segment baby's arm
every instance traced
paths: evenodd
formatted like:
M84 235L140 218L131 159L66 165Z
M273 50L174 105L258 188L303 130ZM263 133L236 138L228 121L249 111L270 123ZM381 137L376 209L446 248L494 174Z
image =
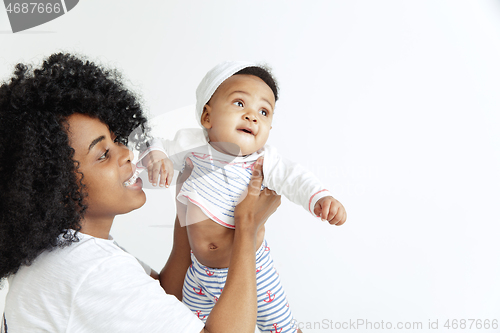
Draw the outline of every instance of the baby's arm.
M279 155L274 147L270 146L266 146L265 150L264 175L264 185L287 197L291 201L302 206L316 217L320 217L324 220L328 220L331 224L340 225L344 223L346 219L346 214L345 209L341 203L335 199L332 195L321 183L315 175L297 163L291 161Z
M148 181L154 186L158 185L167 187L171 184L174 173L174 169L172 161L168 157L167 151L169 142L160 138L154 138L153 140L148 142L148 148L140 153L138 158L137 167L141 169L147 168L148 173Z
M327 220L330 224L339 226L345 223L347 217L345 209L341 203L337 200L331 196L327 196L320 199L316 202L314 209L314 213L323 220Z
M174 169L172 161L169 159L165 153L159 150L153 150L146 155L142 160L142 165L147 168L148 172L148 178L150 183L154 186L157 186L157 180L160 187L170 187L174 173Z
M172 179L174 174L174 170L181 170L184 163L184 159L187 152L194 148L206 145L207 143L203 130L199 129L181 129L176 134L174 140L167 140L159 138L155 138L148 143L148 149L140 154L137 167L147 168L149 181L155 186L158 185L167 187L172 184Z

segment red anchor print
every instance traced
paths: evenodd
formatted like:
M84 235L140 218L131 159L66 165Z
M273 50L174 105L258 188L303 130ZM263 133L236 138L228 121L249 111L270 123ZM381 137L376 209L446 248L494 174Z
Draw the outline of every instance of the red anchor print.
M202 159L206 159L207 158L211 156L208 154L202 154L192 153L192 156Z
M256 271L256 273L260 272L262 270L262 266L260 266Z
M210 271L207 269L205 269L207 275L209 276L213 276L215 273Z
M215 295L214 298L215 302L219 301L218 300L218 299Z
M278 329L279 325L275 323L276 324L273 324L274 331L272 330L269 331L272 333L278 333L282 332L282 328L281 327L278 332Z
M286 306L287 307L289 307L289 303L287 301Z
M196 294L200 295L204 295L204 294L201 287L198 288L201 290L197 291L196 288L193 287L193 291L194 290Z
M268 303L272 302L275 298L275 294L274 293L271 297L271 292L269 289L267 292L268 297L267 301L265 298L264 301L264 302Z
M201 313L201 311L199 310L197 310L196 313L199 319L205 319L206 316L200 317Z
M265 247L265 251L270 251L270 247L266 246Z
M243 169L251 169L253 171L254 166L255 162L253 163L244 162L241 166Z

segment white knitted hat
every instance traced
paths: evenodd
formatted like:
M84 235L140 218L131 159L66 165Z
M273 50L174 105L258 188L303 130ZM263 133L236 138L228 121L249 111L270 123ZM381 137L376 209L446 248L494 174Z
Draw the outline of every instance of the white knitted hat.
M218 64L208 72L202 80L196 90L196 106L195 113L196 119L201 127L201 116L203 112L203 109L217 89L224 81L242 69L255 66L260 68L260 66L253 63L242 61L227 61Z

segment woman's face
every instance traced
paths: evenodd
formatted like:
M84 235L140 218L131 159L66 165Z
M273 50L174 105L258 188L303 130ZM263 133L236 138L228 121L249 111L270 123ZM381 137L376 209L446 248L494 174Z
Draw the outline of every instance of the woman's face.
M107 126L99 120L82 114L74 114L66 118L69 124L68 135L71 147L75 150L74 159L79 162L79 170L83 175L83 183L86 187L87 196L86 201L88 208L85 214L85 220L113 218L115 215L127 213L142 206L147 199L142 189L142 181L139 177L134 184L126 186L126 182L134 175L135 167L131 162L133 154L127 147L114 141L114 134L110 132Z

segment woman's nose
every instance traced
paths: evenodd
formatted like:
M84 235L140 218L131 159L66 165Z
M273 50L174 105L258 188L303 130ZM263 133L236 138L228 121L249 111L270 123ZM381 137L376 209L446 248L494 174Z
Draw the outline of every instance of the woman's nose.
M121 148L120 155L121 153L120 160L120 165L122 165L132 161L134 159L134 155L132 151L128 147L124 145L120 145L120 150Z

